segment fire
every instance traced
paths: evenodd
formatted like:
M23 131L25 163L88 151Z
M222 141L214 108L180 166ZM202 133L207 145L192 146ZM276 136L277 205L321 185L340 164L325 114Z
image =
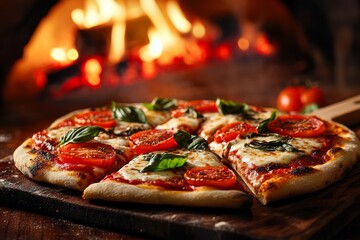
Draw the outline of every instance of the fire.
M74 9L71 14L73 20L80 28L85 29L94 27L103 24L108 23L112 20L115 15L115 11L117 3L112 0L87 0L85 2L84 9Z
M159 58L161 55L163 51L163 43L159 34L155 29L151 29L148 31L149 39L149 44L141 48L139 53L142 60L146 62L149 62Z
M84 78L85 79L87 84L92 87L96 87L100 86L101 82L101 80L102 66L99 60L95 58L89 58L83 65L82 70Z
M89 29L106 25L111 25L111 35L109 51L108 62L113 64L118 62L125 57L126 41L126 21L136 18L145 17L149 19L152 25L148 32L149 43L141 47L139 52L139 56L141 60L146 62L158 60L161 64L170 64L175 58L187 56L187 62L191 62L188 56L189 48L195 49L187 43L184 34L191 34L198 39L206 35L205 27L198 21L193 25L187 19L181 9L178 2L174 0L165 1L147 0L138 0L139 5L134 5L134 1L95 0L85 0L84 9L76 9L72 11L72 19L80 29Z
M182 33L187 33L191 31L192 26L190 22L186 19L177 1L170 1L168 3L167 1L166 7L167 13L172 23L176 28L178 30Z
M174 69L182 69L186 67L197 66L210 60L216 60L227 61L237 54L245 56L249 53L265 56L270 56L278 50L268 40L266 35L261 32L257 25L251 22L242 22L241 29L241 34L237 39L220 39L221 30L216 26L197 18L189 20L182 10L177 0L83 0L83 8L70 8L67 13L79 31L71 43L63 41L63 46L58 44L50 50L51 67L56 70L66 65L81 66L80 75L73 75L65 82L60 90L69 92L73 89L83 86L97 88L103 85L114 86L118 84L129 84L138 79L152 79L165 70ZM46 83L42 75L38 73L36 85L41 89ZM94 57L89 58L89 52Z
M65 48L58 47L56 48L52 48L50 52L50 54L51 58L55 60L58 64L59 63L63 65L66 65L78 59L79 55L76 49L72 48L66 50Z

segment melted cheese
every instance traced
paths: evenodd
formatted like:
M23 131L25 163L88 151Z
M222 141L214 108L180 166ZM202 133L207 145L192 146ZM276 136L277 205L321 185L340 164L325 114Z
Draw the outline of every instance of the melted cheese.
M267 142L279 140L279 135L271 135L269 136L261 136L253 138L239 139L234 141L230 148L230 153L234 151L236 152L236 156L243 162L245 162L250 165L263 166L271 163L286 164L290 163L294 159L305 154L309 154L316 149L321 148L323 144L320 139L316 138L292 138L289 143L295 148L303 152L299 152L279 151L281 150L267 152L263 150L257 149L252 148L246 145L255 140L263 141ZM231 159L231 153L229 157Z
M127 180L132 181L142 181L144 182L157 180L161 180L165 181L178 176L183 176L185 170L190 168L197 167L202 167L207 165L216 166L222 165L218 157L214 154L210 152L206 151L181 151L179 150L172 153L182 155L187 155L187 162L185 168L181 168L161 171L153 172L140 172L149 162L144 159L144 155L141 155L135 158L117 172L117 173Z
M103 139L95 138L96 141L112 146L114 149L119 150L125 150L125 149L129 148L129 140L123 138L117 137L119 138L107 139Z
M168 121L165 123L157 126L156 129L163 129L182 130L186 130L190 132L194 132L199 126L203 119L197 118L198 119L186 117L179 117L177 118L173 118Z
M63 127L56 129L52 129L48 130L48 133L47 134L50 138L60 140L60 139L63 135L75 127L73 126L65 126L67 127Z
M164 123L170 119L171 117L171 115L169 111L158 111L150 110L144 107L140 108L143 110L146 116L148 123L152 126L156 126Z
M202 127L199 135L207 140L208 140L212 141L212 137L216 131L227 124L234 122L240 121L243 119L238 115L222 115L218 113L212 113L210 114L205 114L203 115L207 118L206 119L202 125Z

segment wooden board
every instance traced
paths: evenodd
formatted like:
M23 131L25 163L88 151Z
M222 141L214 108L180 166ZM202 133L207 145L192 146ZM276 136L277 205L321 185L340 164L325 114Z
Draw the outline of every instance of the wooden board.
M17 208L28 210L89 225L141 236L168 239L200 238L205 239L316 239L327 239L336 234L360 214L360 170L357 166L348 177L324 190L301 197L280 202L267 206L262 206L255 199L251 207L235 210L197 208L166 206L153 206L137 204L113 203L101 201L87 201L80 198L82 193L46 184L35 182L24 177L15 167L11 155L0 160L0 203Z

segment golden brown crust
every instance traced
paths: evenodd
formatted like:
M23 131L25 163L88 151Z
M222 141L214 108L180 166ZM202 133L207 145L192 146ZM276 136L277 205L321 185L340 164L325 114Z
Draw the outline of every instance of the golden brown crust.
M275 177L263 182L260 187L256 190L254 188L248 181L247 184L251 190L256 196L261 203L265 205L271 202L321 190L330 185L338 181L348 173L359 160L360 154L360 142L355 133L346 127L336 123L332 122L329 123L339 127L343 130L341 135L337 135L342 139L333 147L328 150L327 154L331 159L325 163L314 166L309 172L297 175L292 175L288 177L281 177L279 178Z
M77 171L72 171L64 169L59 168L56 164L52 159L44 159L44 156L39 155L39 153L32 152L31 145L32 139L28 139L15 150L13 155L14 161L16 168L22 172L26 176L31 179L42 182L53 184L64 187L81 191L85 189L88 185L100 179L94 179L94 176L85 172Z
M164 204L185 206L202 207L240 208L249 205L250 201L249 195L244 192L236 190L221 190L210 188L202 188L192 191L174 191L163 189L159 187L142 184L138 185L132 185L115 181L107 180L101 182L92 184L84 190L83 198L88 199L96 199L112 201L131 202L150 204Z
M57 119L52 123L50 124L49 129L51 129L55 127L62 122L68 119L70 119L76 115L77 114L91 110L89 109L91 108L87 108L85 109L81 109L73 111L67 114L62 116Z

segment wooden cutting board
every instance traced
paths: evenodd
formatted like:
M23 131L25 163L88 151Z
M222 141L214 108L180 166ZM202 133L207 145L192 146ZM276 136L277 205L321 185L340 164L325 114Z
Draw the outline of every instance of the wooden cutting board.
M336 234L360 214L360 167L356 168L343 180L321 191L304 196L275 203L264 207L255 200L252 205L246 208L236 210L181 207L175 206L152 206L139 204L121 203L113 203L101 201L91 201L83 200L80 193L51 185L35 182L24 177L15 167L11 155L0 160L0 202L9 206L70 220L88 225L119 231L126 233L161 239L180 239L189 238L194 239L198 238L209 239L301 239L327 239Z

